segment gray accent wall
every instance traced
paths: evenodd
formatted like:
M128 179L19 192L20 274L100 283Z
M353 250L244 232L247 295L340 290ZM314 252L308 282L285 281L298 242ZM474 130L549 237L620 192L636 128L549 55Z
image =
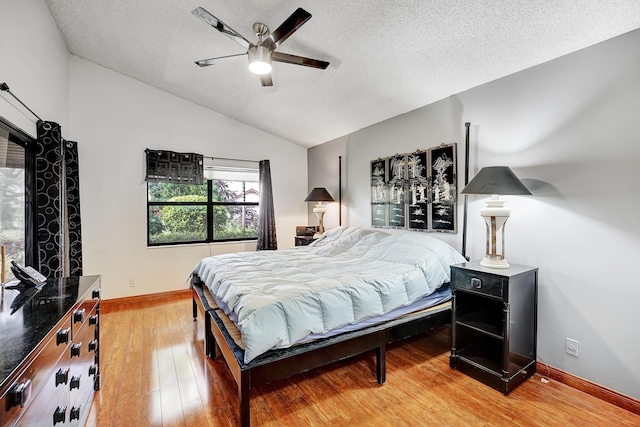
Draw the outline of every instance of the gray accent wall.
M374 159L453 142L458 142L458 184L463 187L465 122L471 122L471 177L484 166L507 165L521 178L534 195L525 197L505 196L512 213L506 227L506 257L513 264L539 266L538 347L539 361L640 400L640 333L640 284L637 267L640 257L640 189L640 29L577 52L452 96L432 104L309 149L309 188L337 181L333 164L338 154L346 152L343 210L347 211L345 225L370 227L369 162ZM485 199L473 195L469 200L468 255L477 260L484 255L485 227L479 213ZM579 341L579 358L565 353L566 337ZM459 249L462 239L460 232L456 235L436 234ZM459 199L459 230L462 230L462 195ZM325 224L335 220L328 209Z

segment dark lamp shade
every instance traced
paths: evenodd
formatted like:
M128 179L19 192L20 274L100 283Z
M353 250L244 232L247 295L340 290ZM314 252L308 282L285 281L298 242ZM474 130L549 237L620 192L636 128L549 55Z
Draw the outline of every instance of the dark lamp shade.
M328 192L325 188L319 188L317 187L313 189L305 200L305 202L333 202L334 200L332 196Z
M478 194L501 195L530 195L532 194L513 172L509 167L502 166L483 167L461 192L461 194Z

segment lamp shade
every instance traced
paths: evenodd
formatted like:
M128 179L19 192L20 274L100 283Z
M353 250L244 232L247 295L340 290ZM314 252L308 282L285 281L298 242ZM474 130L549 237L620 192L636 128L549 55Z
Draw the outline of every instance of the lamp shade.
M321 187L316 187L310 192L308 196L305 200L305 202L333 202L334 200L332 196L328 192L325 188Z
M478 194L501 195L530 195L532 194L518 178L510 168L506 166L494 166L482 168L461 192L461 194Z

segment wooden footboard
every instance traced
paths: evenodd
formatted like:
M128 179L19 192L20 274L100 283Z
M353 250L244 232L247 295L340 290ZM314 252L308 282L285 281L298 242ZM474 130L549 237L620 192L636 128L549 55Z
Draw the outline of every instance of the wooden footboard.
M193 306L195 320L198 309L203 313L205 321L205 353L212 358L216 357L216 343L237 384L239 401L239 423L243 426L250 426L250 389L271 382L373 350L376 355L376 375L378 383L383 384L386 379L386 346L391 343L426 331L440 325L450 323L451 317L450 303L444 303L425 311L407 315L401 318L358 330L280 350L271 350L248 363L244 363L244 353L230 335L221 318L222 313L208 301L206 291L197 279L192 283L194 301Z

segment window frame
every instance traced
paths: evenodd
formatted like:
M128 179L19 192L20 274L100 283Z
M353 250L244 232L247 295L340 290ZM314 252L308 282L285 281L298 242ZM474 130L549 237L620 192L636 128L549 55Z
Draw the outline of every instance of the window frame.
M38 262L38 250L36 242L37 228L36 179L36 139L0 115L0 128L9 133L8 140L24 148L25 156L25 262L26 265L37 267L35 264Z
M149 184L154 184L147 181L147 247L154 247L200 244L239 242L244 241L256 241L257 237L236 238L222 239L214 239L214 211L216 206L237 206L258 207L260 202L247 202L213 201L213 187L214 181L232 181L234 180L215 179L217 180L205 179L207 186L207 200L202 202L175 202L159 201L153 202L149 200ZM150 236L150 208L153 206L197 206L206 207L207 240L200 240L156 243L151 241ZM254 182L252 181L235 181L238 182Z

